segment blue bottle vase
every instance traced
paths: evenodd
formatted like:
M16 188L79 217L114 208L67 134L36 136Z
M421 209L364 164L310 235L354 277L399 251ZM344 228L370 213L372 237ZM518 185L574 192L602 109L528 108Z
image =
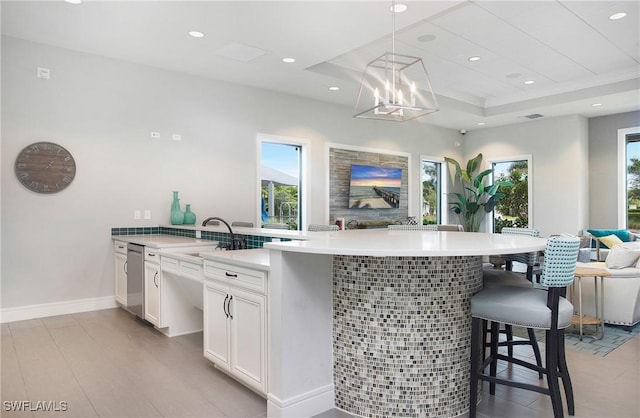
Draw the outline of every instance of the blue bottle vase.
M170 216L172 226L173 225L180 225L184 223L184 214L181 210L177 191L173 191L173 199Z
M184 213L184 219L183 223L186 225L194 225L196 221L196 215L195 213L191 211L191 204L186 204L186 209Z

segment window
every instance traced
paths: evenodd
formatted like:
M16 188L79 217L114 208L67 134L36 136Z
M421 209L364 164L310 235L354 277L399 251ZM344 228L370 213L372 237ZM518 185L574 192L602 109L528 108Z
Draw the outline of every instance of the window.
M265 227L269 224L287 224L289 229L298 230L303 228L305 210L303 185L304 173L303 169L304 149L305 145L303 141L290 138L285 138L263 135L259 135L260 184L259 191L260 224Z
M439 224L446 223L446 192L444 183L446 166L441 158L422 157L421 162L421 189L422 193L421 204L422 224Z
M624 208L626 209L625 218L625 223L624 227L634 232L640 232L640 131L624 133L625 149L625 191Z
M493 223L493 232L501 232L503 227L512 227L529 228L533 223L530 208L530 201L532 188L529 179L531 178L530 174L531 160L531 156L523 156L491 161L491 167L493 170L493 175L492 184L498 181L510 181L513 186L502 186L497 191L505 195L502 199L500 199L494 210L492 219Z

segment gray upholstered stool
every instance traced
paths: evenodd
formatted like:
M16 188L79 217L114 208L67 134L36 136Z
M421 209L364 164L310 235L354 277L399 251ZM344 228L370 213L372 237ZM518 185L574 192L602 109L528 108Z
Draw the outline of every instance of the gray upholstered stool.
M501 270L487 269L483 270L483 284L485 288L500 286L516 286L526 288L531 288L533 281L533 272L538 260L538 254L536 250L533 252L501 255L501 258L506 261L506 270ZM513 358L513 347L517 345L530 345L534 353L538 366L542 366L541 355L540 350L535 336L534 329L527 328L528 340L514 340L512 326L505 324L503 329L499 332L506 335L506 341L500 342L499 345L507 347L509 356ZM535 229L504 227L501 233L505 235L522 235L535 237L539 237L539 231ZM511 271L514 261L522 263L527 266L527 270L526 275ZM539 378L542 379L543 375L539 371Z
M575 236L564 235L549 238L542 267L541 282L548 290L510 286L499 286L487 288L477 293L471 300L472 327L471 353L470 404L469 417L474 418L476 414L479 381L490 381L490 395L495 395L495 385L500 384L550 395L555 418L564 416L558 378L562 379L569 415L574 415L574 401L571 382L566 362L564 342L564 329L570 325L573 313L573 307L569 301L565 299L566 287L573 282L580 240ZM528 328L544 329L546 337L545 362L544 367L515 358L498 353L498 327L500 323ZM547 388L510 380L497 377L497 360L503 360L536 371L541 372L547 376ZM480 362L484 346L481 334L483 323L487 321L491 323L491 341L489 357ZM484 372L489 365L489 375Z

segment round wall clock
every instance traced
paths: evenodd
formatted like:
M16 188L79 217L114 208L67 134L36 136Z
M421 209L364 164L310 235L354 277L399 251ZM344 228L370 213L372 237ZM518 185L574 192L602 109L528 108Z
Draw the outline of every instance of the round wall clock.
M16 158L14 167L17 178L28 189L38 193L56 193L66 188L74 179L76 172L76 166L75 161L71 154L63 147L57 144L49 142L38 142L25 147Z

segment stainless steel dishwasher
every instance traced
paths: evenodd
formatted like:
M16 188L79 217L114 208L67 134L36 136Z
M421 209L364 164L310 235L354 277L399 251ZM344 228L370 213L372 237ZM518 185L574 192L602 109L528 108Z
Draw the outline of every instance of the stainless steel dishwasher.
M130 243L127 246L127 310L144 320L144 246Z

